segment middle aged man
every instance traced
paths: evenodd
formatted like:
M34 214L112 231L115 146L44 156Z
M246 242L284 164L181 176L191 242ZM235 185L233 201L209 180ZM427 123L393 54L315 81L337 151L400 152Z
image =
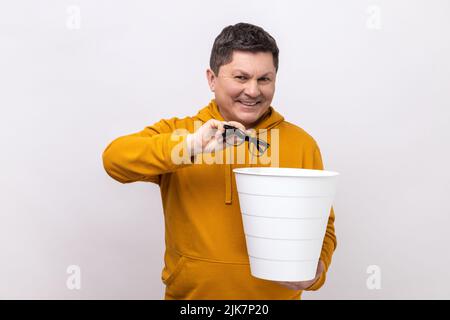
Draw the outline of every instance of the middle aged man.
M215 40L211 53L210 66L206 73L209 85L215 96L207 106L192 117L164 119L136 133L117 138L108 145L103 154L103 162L105 169L110 176L121 183L140 181L153 182L160 186L165 222L165 266L162 272L162 280L166 286L165 299L300 299L303 290L318 290L324 283L336 244L333 207L331 210L315 278L309 281L295 282L281 282L259 279L251 275L235 181L232 170L239 167L260 166L274 166L296 168L323 169L320 149L315 140L301 128L286 121L271 105L275 90L279 51L275 39L260 27L243 22L224 28ZM241 134L267 141L270 145L261 157L257 143L250 145L250 141L241 141L246 150L253 149L253 153L247 152L241 162L236 160L237 153L225 152L238 149L236 135L229 137L225 125L232 126L241 130Z

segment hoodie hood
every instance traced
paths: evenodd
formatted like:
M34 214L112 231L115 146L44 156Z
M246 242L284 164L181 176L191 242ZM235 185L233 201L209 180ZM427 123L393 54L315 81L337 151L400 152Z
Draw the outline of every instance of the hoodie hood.
M266 113L260 118L253 128L254 130L263 129L269 129L274 128L284 121L284 117L279 113L271 106L270 106ZM204 122L206 122L211 119L215 119L221 121L225 121L220 112L215 99L212 99L208 105L199 111L196 117L197 118ZM225 177L225 204L232 205L232 183L233 179L232 164L224 164L225 170L224 171Z

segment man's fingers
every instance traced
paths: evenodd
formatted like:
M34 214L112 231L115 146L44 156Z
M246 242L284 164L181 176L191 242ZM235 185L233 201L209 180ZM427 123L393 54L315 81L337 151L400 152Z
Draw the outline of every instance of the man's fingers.
M212 128L215 129L216 129L221 133L225 131L224 126L224 124L225 122L217 120L213 120L212 124Z
M303 285L301 283L285 282L278 282L279 284L288 288L288 289L295 290L301 290L303 289Z
M210 137L216 136L217 137L221 135L225 130L224 129L224 122L214 119L209 119L205 124L205 125L207 132L207 136Z
M245 131L247 135L252 136L250 137L255 137L256 135L256 130L252 128L253 129L249 129Z
M238 122L234 121L228 121L227 124L231 125L238 128L239 129L245 132L246 132L246 129L244 125Z

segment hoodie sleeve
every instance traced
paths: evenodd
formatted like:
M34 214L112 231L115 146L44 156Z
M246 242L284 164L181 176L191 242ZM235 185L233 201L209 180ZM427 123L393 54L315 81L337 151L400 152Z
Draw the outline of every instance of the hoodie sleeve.
M309 291L315 291L322 287L325 282L326 278L326 274L328 270L332 260L332 256L337 246L337 243L334 226L335 216L333 207L331 207L330 213L321 253L320 258L325 264L325 269L318 280L308 288L304 290ZM320 150L318 146L316 145L314 153L314 157L313 168L319 170L323 170L323 164Z
M162 175L192 164L191 159L187 151L186 137L189 132L185 129L180 119L174 118L167 120L163 120L145 128L142 131L120 137L114 140L107 146L102 155L103 165L108 175L114 179L122 183L129 183L139 181L153 182L159 184Z

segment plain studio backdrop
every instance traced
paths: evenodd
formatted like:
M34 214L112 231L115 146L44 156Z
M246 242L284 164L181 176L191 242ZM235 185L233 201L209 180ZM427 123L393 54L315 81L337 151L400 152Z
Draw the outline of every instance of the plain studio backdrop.
M450 4L447 0L348 1L221 1L60 1L2 0L0 4L0 144L1 148L0 221L0 298L15 299L162 299L164 287L160 279L163 265L164 233L162 206L158 185L141 182L123 185L110 178L103 169L101 155L108 143L119 136L139 131L163 118L192 116L214 97L208 88L205 74L213 41L225 26L243 21L260 25L275 37L280 49L280 66L273 106L289 121L302 127L314 137L321 147L325 168L341 173L335 202L337 246L325 286L316 292L304 292L303 299L387 299L450 298L449 250L450 128ZM70 285L76 274L80 288Z

